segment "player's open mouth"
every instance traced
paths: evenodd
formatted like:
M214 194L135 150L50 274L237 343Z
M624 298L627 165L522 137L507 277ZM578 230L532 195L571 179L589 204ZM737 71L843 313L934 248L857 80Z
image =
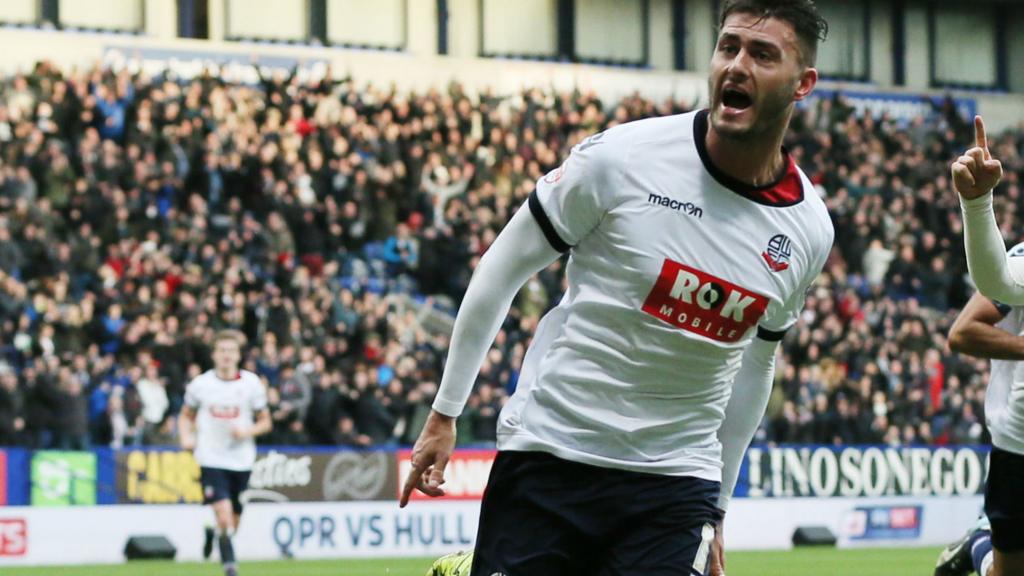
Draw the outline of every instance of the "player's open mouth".
M753 103L752 98L745 92L741 90L733 88L727 88L722 90L721 102L723 107L727 108L729 112L740 112L750 107Z

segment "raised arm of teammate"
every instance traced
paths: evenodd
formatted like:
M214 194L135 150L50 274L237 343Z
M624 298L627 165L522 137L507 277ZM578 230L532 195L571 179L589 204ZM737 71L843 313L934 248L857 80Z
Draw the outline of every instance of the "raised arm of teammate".
M413 490L418 489L429 495L443 495L444 470L454 448L455 438L455 418L462 412L483 361L518 291L531 276L556 260L561 255L551 245L525 204L516 213L481 259L473 275L456 318L447 361L437 397L434 402L432 411L413 449L411 457L412 468L403 489L400 505L405 507Z
M970 274L980 292L990 298L1009 305L1024 305L1024 259L1008 257L993 211L992 191L1002 178L1002 168L1000 162L992 157L988 147L983 120L978 115L975 119L976 145L951 164L954 187L960 196L963 215L966 252Z

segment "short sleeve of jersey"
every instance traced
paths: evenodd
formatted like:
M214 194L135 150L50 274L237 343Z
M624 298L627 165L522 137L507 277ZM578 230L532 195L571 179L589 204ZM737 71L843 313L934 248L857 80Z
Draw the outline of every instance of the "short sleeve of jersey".
M266 392L262 382L260 381L258 377L253 376L251 382L252 391L250 398L250 407L254 413L264 410L268 407L268 402Z
M821 272L830 253L834 238L834 232L829 224L829 233L822 240L818 252L815 256L815 260L809 268L798 289L791 295L789 299L775 311L766 316L760 323L758 327L758 337L763 340L774 341L781 340L786 332L798 319L804 308L807 291Z
M592 136L575 146L561 166L538 180L535 191L531 194L528 204L532 214L537 221L549 242L557 251L564 252L577 244L595 228L614 204L620 161L627 153L623 140L622 130L613 128Z
M187 386L185 392L184 401L185 405L194 410L198 410L200 404L200 400L198 394L198 382L194 380L189 384Z

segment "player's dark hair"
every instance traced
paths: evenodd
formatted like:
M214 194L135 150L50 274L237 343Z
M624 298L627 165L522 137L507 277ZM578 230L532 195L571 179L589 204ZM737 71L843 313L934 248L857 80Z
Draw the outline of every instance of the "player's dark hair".
M723 26L726 19L731 15L737 13L753 14L761 19L776 18L792 25L800 42L803 63L812 67L816 60L818 42L826 39L828 32L828 23L819 13L813 0L725 0L722 6L719 22L719 29Z

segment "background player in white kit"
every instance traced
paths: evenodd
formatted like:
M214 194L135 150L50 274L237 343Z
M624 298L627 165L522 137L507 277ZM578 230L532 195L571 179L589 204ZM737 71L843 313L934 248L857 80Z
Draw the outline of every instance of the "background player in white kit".
M1024 366L1020 349L1022 326L1019 309L1013 308L1001 325L1015 333L1007 335L985 332L975 332L975 355L1015 361L1002 363L994 361L986 397L985 414L993 444L985 496L985 513L990 524L991 536L984 529L975 531L962 541L953 545L940 558L935 574L963 574L971 569L957 571L967 553L974 557L973 567L984 576L1016 576L1024 573L1024 500L1021 496L1021 488L1024 484ZM992 192L1002 178L1002 164L991 156L982 117L975 117L975 145L952 164L953 184L961 199L968 264L972 278L982 295L1006 306L1024 306L1024 251L1019 245L1008 253L994 217ZM972 301L976 315L988 321L997 319L992 309L977 303L977 296ZM962 316L973 309L970 302Z
M569 250L568 288L560 304L543 318L527 352L516 391L498 420L498 453L484 497L471 574L475 576L684 575L722 573L721 554L710 554L719 524L735 485L742 456L763 414L771 388L777 344L802 310L806 289L818 275L830 251L834 232L824 204L781 144L796 102L811 93L818 77L814 64L817 43L828 28L810 0L729 0L723 3L718 43L711 64L709 110L617 125L578 144L561 167L539 180L526 209L519 210L481 260L460 308L439 393L412 455L413 468L404 487L401 506L415 487L429 495L442 495L444 469L454 447L454 419L463 408L484 357L520 285Z
M216 519L218 544L225 575L235 576L238 572L231 538L237 530L243 507L239 497L246 488L256 456L255 437L269 432L272 426L263 385L257 375L239 368L245 336L234 330L224 330L215 335L212 354L214 368L196 377L186 388L185 401L179 420L179 432L182 449L193 450L196 461L200 465L204 502L211 505ZM209 533L203 555L209 557L212 540Z

